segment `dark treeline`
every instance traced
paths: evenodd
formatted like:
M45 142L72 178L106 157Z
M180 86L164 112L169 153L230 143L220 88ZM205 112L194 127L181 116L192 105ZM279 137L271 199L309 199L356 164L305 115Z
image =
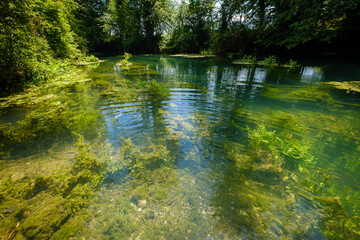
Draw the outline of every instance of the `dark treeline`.
M304 49L346 53L359 53L360 31L360 0L329 0L325 1L303 0L226 0L222 1L210 0L190 0L186 1L156 0L110 0L106 2L98 2L93 4L94 8L88 7L87 11L96 12L98 14L88 15L84 22L96 22L96 24L89 24L82 29L86 33L91 33L95 26L98 28L95 35L87 36L90 51L102 51L106 49L136 53L155 53L159 52L172 53L196 53L209 50L217 54L236 53L241 54L260 54L264 51L284 51L293 50L303 51Z
M1 85L11 89L22 86L24 82L38 82L57 74L70 63L86 59L88 53L98 52L165 53L197 53L204 52L222 55L230 54L240 57L245 54L264 55L270 53L316 51L352 54L360 54L360 0L225 0L221 1L211 0L188 0L184 1L160 0L2 0L0 4L0 63Z

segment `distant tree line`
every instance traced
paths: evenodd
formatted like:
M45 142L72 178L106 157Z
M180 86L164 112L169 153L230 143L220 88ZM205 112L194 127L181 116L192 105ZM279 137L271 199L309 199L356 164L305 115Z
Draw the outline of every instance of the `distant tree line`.
M258 53L264 50L283 50L300 48L321 49L329 51L359 52L358 46L360 31L360 0L225 0L183 0L179 1L163 0L109 0L102 8L99 27L103 29L105 42L121 51L138 52L157 52L161 51L174 53L179 52L198 53L204 50L209 50L218 54L225 54L230 52L243 53Z
M360 30L360 0L199 0L29 0L1 0L0 5L0 83L10 88L28 81L41 81L62 69L67 62L83 58L87 53L104 51L140 53L156 53L160 52L171 53L183 52L188 53L211 52L217 54L235 53L239 55L248 54L261 54L265 51L279 51L312 49L359 54Z

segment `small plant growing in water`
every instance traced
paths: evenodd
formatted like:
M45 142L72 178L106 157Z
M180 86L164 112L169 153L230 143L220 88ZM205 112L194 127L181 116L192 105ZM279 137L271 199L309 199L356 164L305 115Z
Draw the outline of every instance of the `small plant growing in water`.
M258 61L257 60L256 56L250 55L244 55L241 59L241 61L252 64L254 64Z
M129 69L129 66L133 64L128 61L132 56L132 54L128 53L125 52L124 55L124 59L119 61L117 64L118 65L122 67L124 69Z
M291 68L289 69L293 69L300 66L299 65L297 62L298 61L295 61L291 59L290 60L286 65L287 65Z
M278 63L275 56L273 55L271 56L270 56L266 58L261 62L265 65L271 66L278 65L280 64Z
M206 49L208 50L201 50L200 53L202 55L213 55L213 51L210 49Z
M87 62L99 62L99 59L93 55L88 55L90 56L85 57L84 61Z

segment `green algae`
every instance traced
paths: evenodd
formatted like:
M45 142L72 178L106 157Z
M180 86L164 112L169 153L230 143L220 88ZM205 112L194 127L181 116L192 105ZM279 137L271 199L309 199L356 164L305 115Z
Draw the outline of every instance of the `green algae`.
M96 106L98 99L92 95L92 91L88 83L90 80L82 72L77 71L57 78L41 86L33 86L23 93L2 99L1 108L7 110L11 108L16 109L22 109L25 113L25 118L14 123L1 125L0 128L1 142L0 147L4 149L6 147L5 153L16 154L18 147L25 147L32 151L40 150L43 146L68 139L73 139L71 132L86 132L89 136L96 135L97 130L94 126L100 127L101 123L101 118L100 113Z
M347 81L343 82L328 82L322 83L328 86L330 86L336 89L343 90L345 90L347 94L348 93L360 93L360 82L358 81Z
M151 102L152 101L157 102L165 100L165 98L169 95L169 91L164 85L153 80L150 83L146 84L146 85L148 96Z
M105 189L101 190L99 194L99 199L95 201L93 205L97 212L87 224L87 227L77 234L78 238L84 237L88 239L93 239L134 238L139 238L143 239L156 238L189 239L200 238L207 235L204 231L206 226L206 215L203 214L205 209L208 210L204 204L205 198L205 193L198 189L202 186L200 182L196 182L193 176L188 172L178 172L178 183L170 190L167 204L159 204L151 200L141 199L136 200L132 196L132 191L133 187L131 183L120 185L112 185Z
M248 65L254 65L270 67L282 67L292 69L299 67L301 66L295 61L291 59L290 59L288 63L284 64L281 64L277 61L275 56L269 56L260 61L257 60L256 56L248 55L244 55L240 60L236 60L232 62L233 64Z
M237 128L248 131L248 145L230 143L232 144L228 146L230 159L233 159L234 169L239 169L240 173L249 175L249 171L276 174L276 179L282 179L289 194L289 199L294 199L293 204L300 200L307 190L310 194L304 197L316 206L322 208L323 212L317 216L320 220L320 227L329 239L349 238L358 238L358 230L360 226L357 220L358 213L354 213L352 208L345 210L344 204L356 207L356 194L350 194L345 198L336 197L341 191L342 187L333 185L337 181L336 174L322 171L315 166L319 164L315 155L324 150L324 146L318 144L312 140L304 138L307 134L312 135L314 129L324 129L318 133L317 138L332 141L336 135L344 136L343 141L358 142L358 137L353 133L358 132L351 119L337 118L330 115L321 113L314 115L307 111L298 111L293 114L267 109L258 112L252 111L239 112L239 117L246 116L252 120L267 125L260 125L255 128L241 128L237 122L233 123ZM286 232L294 234L302 232L307 224L303 222L295 228L289 225L287 231L278 228L277 233L282 232L287 236ZM334 165L331 172L338 170L346 165L344 160L340 159L326 163L328 167ZM283 208L280 215L299 214L292 209ZM267 234L267 238L275 238L280 237L264 230ZM328 197L324 197L324 188L332 190L326 193ZM315 223L313 218L311 221L311 213L307 213L308 220ZM284 219L278 219L274 219L284 226ZM302 186L301 194L296 190L298 186ZM280 199L272 201L277 204L282 204ZM256 233L256 236L262 236L261 231ZM342 163L338 167L335 162ZM245 181L252 181L248 177ZM349 162L354 162L347 157ZM225 228L222 224L219 228ZM289 133L288 129L294 130ZM231 175L237 174L232 171ZM299 136L299 132L304 133ZM275 130L267 130L272 128Z
M23 177L18 179L12 180L11 175L1 181L1 192L2 200L0 204L0 209L5 215L5 223L0 229L3 236L14 223L19 222L18 234L30 239L49 239L66 222L79 211L87 207L94 196L93 193L103 181L105 170L103 158L100 152L96 153L92 152L93 146L86 144L82 136L79 136L73 165L69 172L61 172L45 176L39 175L28 177Z
M45 201L37 208L35 208L21 225L21 230L24 236L29 239L46 239L59 229L62 224L67 221L71 214L71 211L69 210L67 201L63 198L59 196L49 199Z
M126 76L134 78L137 77L152 77L159 74L157 71L149 67L149 65L141 64L135 64L131 62L127 61L133 56L131 54L127 53L124 54L124 59L115 64L115 66L118 70L119 71Z
M173 170L174 159L170 157L168 149L163 145L152 145L144 147L137 147L129 140L123 140L122 154L120 156L122 160L121 161L129 172L130 172L133 183L133 197L136 201L140 199L146 199L154 201L162 201L166 196L169 190L169 186L176 184L177 180Z
M130 80L120 76L95 79L63 88L71 97L67 98L67 107L60 114L67 115L71 111L75 118L66 132L78 141L77 148L58 152L54 146L47 149L49 156L45 153L0 164L1 189L0 194L0 213L6 218L0 225L0 234L5 236L16 228L16 238L50 239L158 239L231 239L235 238L280 239L317 238L320 231L328 239L357 239L359 235L359 193L354 191L355 187L343 190L349 184L339 180L339 170L345 170L356 183L359 165L358 157L360 140L358 136L358 114L349 115L346 111L340 108L331 109L339 116L323 111L316 114L305 109L257 108L246 107L230 112L229 133L242 136L241 141L224 141L224 146L214 140L226 133L219 130L229 116L212 115L202 109L183 115L168 109L178 103L164 103L169 97L171 87L176 86L200 90L197 85L185 83L166 84L150 80ZM101 135L97 142L88 144L89 137L73 134L88 131L75 123L86 119L77 117L71 109L91 114L97 102L121 103L134 100L149 101L152 107L154 124L158 126L156 139L149 139L136 145L129 139L121 139L121 149L112 149L111 145L103 144ZM342 141L355 144L350 150L354 154L336 154L327 159L322 156L327 148ZM82 101L83 95L89 96L83 105L74 105L73 102ZM46 159L55 166L46 170ZM36 102L24 108L38 107ZM26 173L19 173L23 168L27 168ZM91 126L92 119L85 124ZM49 118L46 122L56 121ZM300 99L295 101L313 101ZM50 221L44 220L54 216ZM45 159L35 164L41 158Z
M279 87L266 86L262 94L264 97L276 99L282 101L305 101L312 102L323 103L331 105L336 105L336 102L327 90L317 86L307 88L295 86L284 87L278 88Z
M140 64L133 64L129 66L125 69L121 69L123 70L122 73L126 76L133 77L152 77L160 74L155 70L146 65Z
M124 55L124 59L119 61L116 65L120 66L123 70L128 70L132 64L132 63L128 61L132 56L132 54L128 53L125 52Z
M229 206L235 206L227 211L218 213L219 217L223 215L227 217L226 219L218 218L216 223L220 224L219 229L228 229L227 231L230 236L234 236L243 235L244 233L236 229L236 226L243 226L247 231L247 237L254 237L252 231L256 228L256 236L261 237L275 239L281 236L295 236L287 234L305 234L302 229L306 229L306 221L314 221L314 213L308 212L301 217L301 224L296 226L287 225L283 230L284 222L284 218L299 215L299 212L304 210L294 208L294 204L301 199L297 190L297 185L308 186L308 191L313 192L306 197L311 201L315 201L314 204L319 204L324 211L317 217L322 220L319 227L323 229L325 235L330 238L358 238L358 233L359 225L354 217L349 217L338 197L323 197L322 187L317 187L331 184L329 175L321 173L316 177L307 168L313 164L314 158L310 150L311 146L303 140L285 139L276 137L276 132L266 130L265 127L260 125L257 129L248 129L249 135L249 142L248 147L238 144L233 143L226 148L229 149L229 157L233 164L227 175L231 179L227 185L232 186L231 182L236 182L231 195L227 193L227 189L219 193L223 202L229 201ZM244 174L249 175L249 171L254 172L265 172L278 175L275 185L269 187L278 192L282 187L286 187L288 197L283 199L272 196L271 204L269 204L270 193L260 188L264 185L254 179L245 177ZM262 215L264 210L269 211L270 207L274 212L273 204L284 206L276 210L278 213L271 215ZM272 222L278 222L281 227L274 232L274 226L267 225L270 216ZM231 204L234 198L238 199L234 203L241 205L240 209L250 209L243 212L237 213L232 209L237 209L239 205L235 205ZM292 159L296 160L296 165L289 168L284 166ZM294 172L288 172L290 168ZM315 184L319 179L319 185ZM252 225L255 221L258 225ZM228 227L233 225L235 226L229 229ZM239 181L236 178L244 179ZM234 194L239 190L238 195ZM292 207L288 208L289 203ZM267 219L266 223L263 219Z
M173 55L169 55L172 57L176 57L190 59L202 59L216 57L216 55L208 54L175 54Z
M103 80L96 80L93 84L94 88L100 90L100 95L104 98L115 100L119 102L127 102L137 100L140 94L140 91L138 86L139 85L130 83L124 79L116 79L113 83L109 81Z

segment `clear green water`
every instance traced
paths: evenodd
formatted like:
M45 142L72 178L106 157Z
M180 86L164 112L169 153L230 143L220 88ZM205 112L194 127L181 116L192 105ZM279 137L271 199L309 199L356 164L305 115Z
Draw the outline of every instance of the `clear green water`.
M357 65L343 64L331 64L318 67L306 66L296 69L257 67L234 65L219 59L187 59L164 56L136 56L128 60L133 63L127 70L115 64L122 58L109 58L97 67L84 69L88 73L83 82L46 87L31 100L9 104L9 100L3 100L0 117L1 153L0 178L2 182L0 196L0 233L10 235L13 229L17 238L90 239L344 239L360 239L360 95L331 88L323 83L330 81L352 81L360 79L360 71Z

